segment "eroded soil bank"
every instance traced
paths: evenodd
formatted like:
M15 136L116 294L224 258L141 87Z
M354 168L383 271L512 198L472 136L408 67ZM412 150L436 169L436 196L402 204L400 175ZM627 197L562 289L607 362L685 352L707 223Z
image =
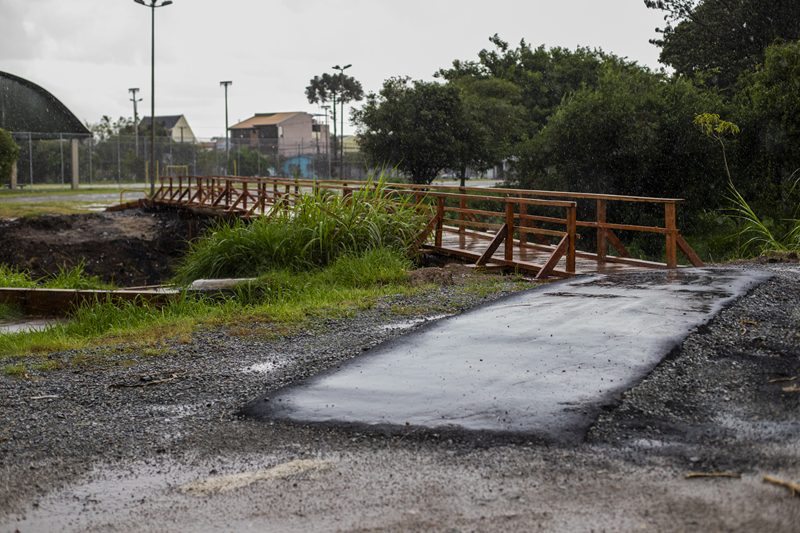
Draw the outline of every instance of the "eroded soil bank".
M186 248L189 235L188 221L180 219L177 214L168 212L153 213L134 210L117 213L78 215L49 215L0 221L0 263L29 272L34 279L58 273L61 267L73 268L83 260L85 273L122 287L153 285L166 281L172 274L171 269Z
M763 482L763 475L800 483L800 337L800 272L795 264L754 266L776 274L696 330L645 377L599 415L579 444L559 446L524 442L482 442L469 433L446 436L413 428L401 435L365 434L342 428L264 422L240 417L241 407L258 396L338 364L421 324L425 314L449 314L486 302L486 297L453 285L412 298L388 297L346 319L317 321L301 329L275 323L209 329L149 347L122 346L49 355L62 369L48 372L31 371L25 379L0 376L0 531L207 531L256 529L266 531L614 531L795 532L800 530L800 505L786 488ZM186 484L229 475L252 481L225 493L180 490ZM737 474L742 477L684 478L692 472ZM303 461L309 469L295 472L292 461Z

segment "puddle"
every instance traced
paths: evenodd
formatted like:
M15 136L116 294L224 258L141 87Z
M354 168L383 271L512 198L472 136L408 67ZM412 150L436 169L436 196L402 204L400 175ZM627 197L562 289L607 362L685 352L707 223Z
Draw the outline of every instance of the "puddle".
M393 322L382 326L382 329L389 331L410 329L416 326L424 323L431 322L454 315L443 315L434 316L404 321Z

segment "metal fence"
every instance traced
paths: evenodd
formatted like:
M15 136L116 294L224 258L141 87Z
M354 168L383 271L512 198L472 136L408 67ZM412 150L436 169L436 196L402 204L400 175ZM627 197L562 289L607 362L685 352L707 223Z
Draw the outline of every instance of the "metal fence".
M20 148L17 170L17 186L56 185L71 186L73 166L71 141L77 140L78 184L83 185L123 185L149 182L150 175L162 176L184 174L198 176L227 175L313 179L329 179L366 180L369 172L362 154L345 148L344 163L340 168L337 155L328 155L315 144L278 144L272 139L229 139L227 147L224 139L178 142L169 137L157 137L155 144L155 166L151 162L151 145L149 135L129 136L120 135L101 138L83 137L67 134L32 134L25 132L12 132L12 136Z

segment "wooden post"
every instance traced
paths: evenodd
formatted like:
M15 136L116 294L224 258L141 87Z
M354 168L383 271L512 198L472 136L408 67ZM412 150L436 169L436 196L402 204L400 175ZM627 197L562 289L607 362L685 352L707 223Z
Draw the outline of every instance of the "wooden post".
M459 194L461 195L459 199L459 209L466 209L466 193L465 188L459 186ZM459 234L465 234L465 227L462 223L459 226ZM459 214L459 220L464 222L465 218L465 213L461 212Z
M519 212L520 218L519 223L520 227L530 227L528 220L522 219L523 215L527 215L527 204L521 203L519 205ZM524 232L520 232L519 239L519 246L522 247L525 243L527 245L528 233L523 231ZM525 194L521 194L519 198L525 198Z
M566 272L575 274L576 244L576 212L577 210L575 202L572 206L567 208L567 230L569 242L568 247L566 261Z
M677 238L676 225L676 207L674 203L665 203L665 228L669 231L666 235L666 260L668 268L677 268Z
M597 233L597 257L598 261L605 261L607 254L607 229L598 226ZM606 199L597 199L597 224L606 224Z
M506 215L506 225L508 229L505 241L505 250L504 259L507 261L513 261L513 252L514 220L514 203L510 201L507 197L505 201Z
M71 166L72 172L71 189L75 190L79 188L79 169L78 146L78 139L74 138L71 141Z
M248 189L248 185L246 181L242 183L242 194L243 208L246 212L247 211Z
M444 215L444 197L439 196L437 199L437 220L436 224L435 245L437 247L442 247L442 238L443 228L442 230Z

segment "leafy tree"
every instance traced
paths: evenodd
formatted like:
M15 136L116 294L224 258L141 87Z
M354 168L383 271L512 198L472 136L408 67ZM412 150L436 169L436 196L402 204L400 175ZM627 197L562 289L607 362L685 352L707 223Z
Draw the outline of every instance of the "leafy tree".
M11 179L11 176L13 165L17 162L19 153L19 148L8 131L0 129L0 182L4 182Z
M546 50L543 44L534 50L523 39L515 50L496 34L489 39L495 46L495 50L480 50L478 61L454 61L451 69L441 69L436 75L452 82L465 79L500 79L513 84L519 89L518 102L525 110L524 120L528 131L532 133L543 127L548 116L558 107L565 96L586 86L596 87L598 79L598 68L605 63L622 63L617 57L580 47L574 51L557 47Z
M448 84L458 90L461 102L461 121L457 122L460 127L453 132L456 140L454 159L450 165L459 175L462 188L465 184L467 167L479 172L483 172L495 166L513 154L513 147L523 134L525 108L519 104L521 97L519 88L514 84L506 80L495 78L480 79L464 77L453 81Z
M332 74L325 73L321 76L316 76L310 81L310 85L306 87L306 97L311 104L332 102L334 132L333 143L334 141L333 152L336 153L338 145L337 138L337 108L336 110L337 99L342 108L342 113L344 104L354 101L361 101L364 97L363 89L360 83L352 77L341 74Z
M720 154L710 143L699 143L690 126L698 109L719 110L725 108L721 99L715 92L701 90L688 79L675 79L641 68L606 66L600 70L597 89L586 87L568 98L550 117L542 131L523 145L519 153L517 185L523 187L640 196L685 198L687 202L681 213L685 217L722 205L725 180L717 171ZM615 213L615 219L641 224L645 214L636 210L647 206L616 206L629 211ZM663 213L653 213L652 223L663 220ZM684 227L692 221L684 219Z
M664 29L657 29L663 38L650 41L662 49L660 57L661 62L674 68L677 74L693 76L710 71L715 73L710 80L714 86L732 89L739 75L752 69L763 60L765 49L778 38L793 40L800 39L800 2L791 0L644 0L647 7L664 11L667 24Z
M409 77L387 79L379 94L370 93L363 108L352 110L352 122L357 125L360 137L359 146L373 164L395 166L411 176L413 183L430 184L441 169L451 167L458 158L456 145L460 142L459 135L465 128L462 104L456 87L418 81L411 82Z

